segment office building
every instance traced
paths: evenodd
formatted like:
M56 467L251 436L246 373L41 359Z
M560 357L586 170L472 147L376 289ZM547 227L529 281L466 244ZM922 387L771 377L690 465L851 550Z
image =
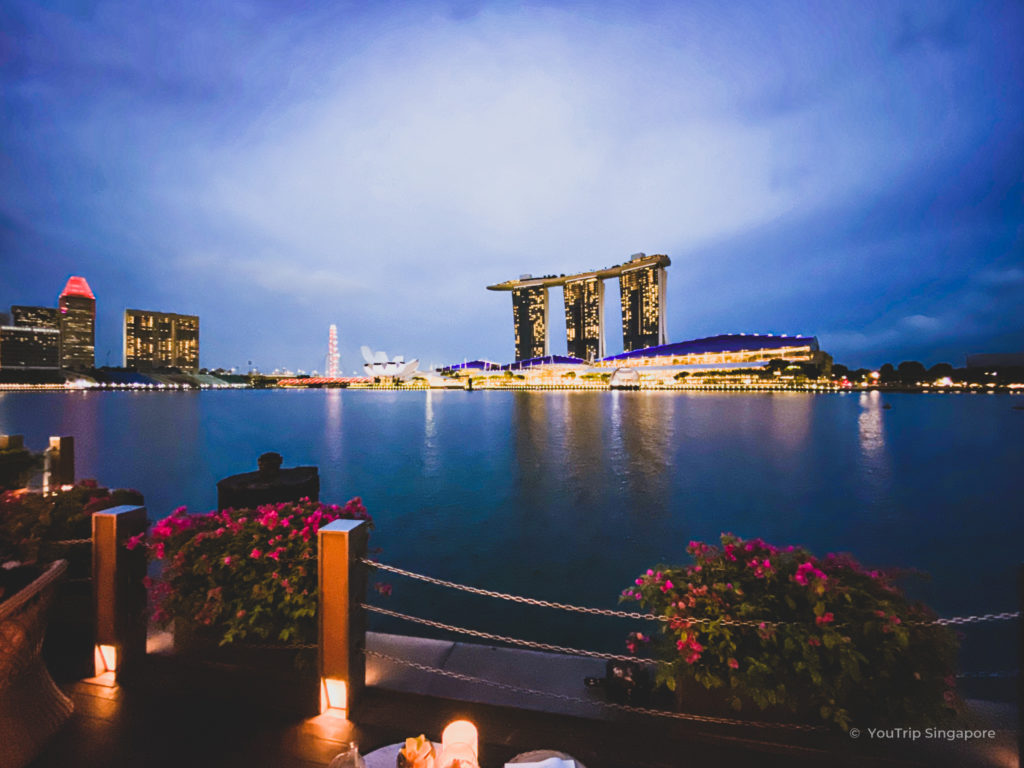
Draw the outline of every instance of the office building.
M95 367L95 314L96 302L95 297L84 277L72 276L68 281L58 300L60 335L60 367L64 369L89 369Z
M636 266L626 265L619 277L623 342L623 350L627 352L666 344L665 315L664 311L666 278L664 267L657 264L640 264Z
M516 361L546 356L549 354L548 336L547 332L548 322L548 288L543 285L532 285L528 284L512 289L515 341L515 357ZM521 279L529 279L529 275Z
M199 320L198 316L130 309L126 309L124 316L124 366L140 371L149 371L162 368L176 368L186 372L199 371Z
M565 282L564 288L564 300L566 324L567 350L568 356L590 361L605 357L603 320L604 282L594 277L584 279Z
M51 307L25 306L11 306L11 325L21 327L60 329L60 314L58 309Z
M0 370L18 369L23 370L57 370L60 366L60 331L55 328L4 325L0 327Z

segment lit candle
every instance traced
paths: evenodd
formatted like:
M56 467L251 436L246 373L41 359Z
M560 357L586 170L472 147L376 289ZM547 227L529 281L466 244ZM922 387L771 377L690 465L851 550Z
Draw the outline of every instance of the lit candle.
M457 760L463 765L477 767L478 745L478 735L476 727L470 722L466 720L457 720L450 723L444 730L442 734L442 749L441 764L442 768L446 768Z

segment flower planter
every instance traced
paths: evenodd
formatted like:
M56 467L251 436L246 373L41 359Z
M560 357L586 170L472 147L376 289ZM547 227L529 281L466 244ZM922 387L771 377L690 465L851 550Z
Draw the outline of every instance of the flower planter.
M255 709L279 711L303 717L319 715L320 685L316 671L317 649L281 645L238 643L219 645L217 635L208 629L177 617L174 621L174 664L183 674L183 682L191 686L194 681L202 689L204 697L218 698L231 705Z
M32 761L72 712L73 704L55 685L42 659L41 649L46 627L47 613L53 601L58 583L67 568L66 562L58 561L51 564L41 576L0 604L0 746L0 768L21 768Z

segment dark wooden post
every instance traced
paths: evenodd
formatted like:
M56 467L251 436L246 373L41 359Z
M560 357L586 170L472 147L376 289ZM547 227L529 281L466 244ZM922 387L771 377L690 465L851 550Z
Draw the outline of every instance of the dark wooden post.
M347 716L352 712L365 685L365 648L366 612L360 605L366 598L367 569L359 561L366 553L369 527L365 521L341 519L331 522L318 531L319 567L319 658L321 685L321 712L331 709L343 710Z
M50 491L57 490L64 485L73 485L75 481L75 469L74 438L70 436L51 436L46 454L45 478L44 489Z
M136 672L146 654L146 592L143 581L146 571L145 553L142 547L130 551L125 546L127 539L146 530L148 522L145 507L124 505L96 512L92 517L93 560L92 567L96 628L95 643L96 676L109 682L122 682Z
M1024 563L1020 563L1018 574L1018 608L1019 616L1017 621L1018 645L1017 696L1018 724L1017 734L1018 748L1018 765L1024 766L1024 627L1022 623L1024 619Z

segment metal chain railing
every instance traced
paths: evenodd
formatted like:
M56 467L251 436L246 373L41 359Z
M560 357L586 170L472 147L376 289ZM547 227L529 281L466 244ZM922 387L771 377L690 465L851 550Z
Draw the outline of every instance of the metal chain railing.
M493 681L396 657L378 651L363 649L364 654L404 666L426 672L440 675L465 682L485 685L516 693L537 695L577 704L594 705L616 711L710 724L793 730L812 732L826 730L822 727L804 724L752 721L654 709L597 700L592 700L550 691L545 691Z
M656 621L662 623L672 622L674 618L668 616L603 608L596 608L526 597L457 583L418 573L361 557L359 563L370 567L434 585L482 596L528 605L555 609L570 612L636 620ZM1018 611L936 619L931 621L907 622L913 626L937 625L942 626L959 625L1019 619L1020 615ZM761 619L736 619L726 618L716 619L686 616L678 618L692 624L704 624L717 623L722 626L743 626L767 629L790 625L799 625L807 622L792 622Z
M604 660L636 663L638 659L632 656L609 654L546 643L532 641L459 627L428 619L412 616L361 602L361 607L368 611L442 630L531 649L536 650L589 657Z

